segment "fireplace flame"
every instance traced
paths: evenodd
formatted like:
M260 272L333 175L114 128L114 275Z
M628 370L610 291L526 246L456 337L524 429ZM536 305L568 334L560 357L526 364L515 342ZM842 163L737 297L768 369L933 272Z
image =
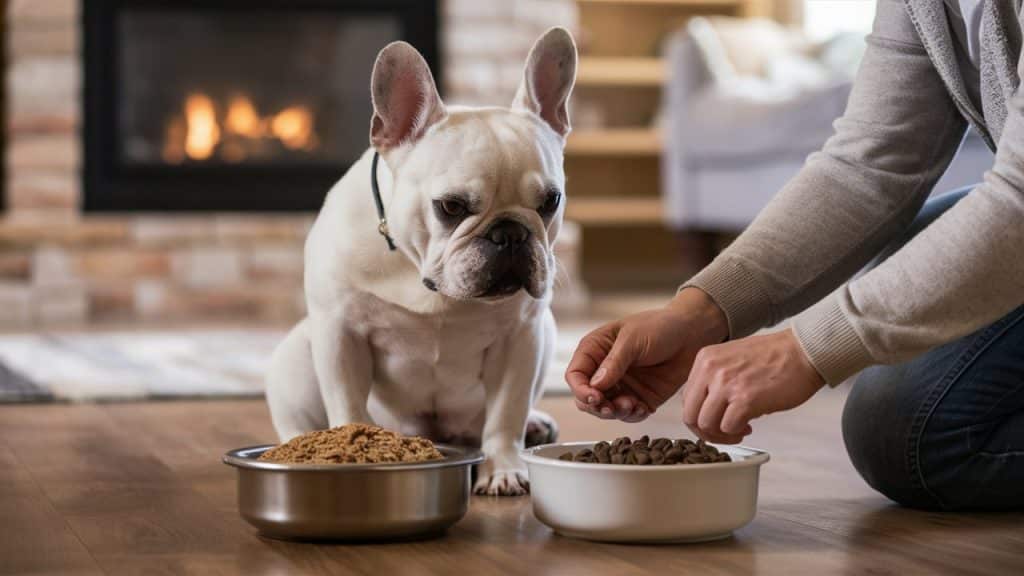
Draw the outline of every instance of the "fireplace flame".
M233 133L251 138L257 138L261 136L263 131L262 121L252 101L245 96L236 96L230 102L227 115L225 122L227 130Z
M247 158L273 155L282 146L288 150L303 151L313 150L318 144L313 113L309 107L301 105L288 106L275 113L263 116L250 98L243 94L233 96L225 107L216 103L211 97L203 93L192 93L185 98L182 115L170 118L166 125L162 156L166 162L178 164L188 159L198 161L207 160L214 156L229 163L241 162Z
M192 94L187 97L185 104L185 113L187 128L185 147L185 151L189 158L196 160L204 160L210 157L220 139L220 129L217 122L215 109L213 101L207 96L203 94Z
M186 158L185 144L187 137L187 127L185 119L179 115L169 120L166 126L166 135L163 147L162 154L164 161L173 164L181 164Z
M273 119L271 123L271 131L288 149L308 149L313 143L313 120L311 112L304 106L293 106L280 111Z

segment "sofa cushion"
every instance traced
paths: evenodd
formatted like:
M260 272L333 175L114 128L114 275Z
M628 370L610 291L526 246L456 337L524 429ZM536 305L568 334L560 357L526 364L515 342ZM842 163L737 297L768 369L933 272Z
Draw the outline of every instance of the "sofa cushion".
M749 94L737 89L738 84L732 85L731 90L722 90L711 87L694 94L688 112L684 134L678 134L682 150L689 157L694 159L751 155L778 155L807 154L819 148L833 132L832 122L843 113L851 85L846 82L838 82L813 90L807 90L795 95L776 93L757 87L752 80Z

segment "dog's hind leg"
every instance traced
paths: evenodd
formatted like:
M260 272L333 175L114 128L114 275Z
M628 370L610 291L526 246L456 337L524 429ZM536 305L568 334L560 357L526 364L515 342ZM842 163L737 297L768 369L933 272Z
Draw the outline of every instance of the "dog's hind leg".
M307 325L308 321L304 319L295 326L273 352L266 378L266 396L274 426L281 443L308 431L327 428L328 422L313 364L311 347Z
M527 422L524 440L524 447L529 448L535 446L557 442L559 434L559 429L557 423L553 417L546 412L534 408L530 413Z

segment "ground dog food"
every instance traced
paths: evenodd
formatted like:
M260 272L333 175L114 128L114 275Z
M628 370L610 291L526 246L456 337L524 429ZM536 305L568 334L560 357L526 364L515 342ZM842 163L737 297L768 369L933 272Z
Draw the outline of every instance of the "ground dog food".
M567 452L560 456L559 460L590 463L642 465L661 465L694 464L721 462L731 462L730 456L707 444L702 439L696 442L686 439L671 440L667 438L659 438L652 441L645 435L634 442L628 437L620 437L609 443L605 441L598 442L591 448L587 448L575 453Z
M301 463L320 464L351 463L356 464L375 463L419 462L444 458L431 441L418 437L407 437L380 427L362 424L350 424L330 429L314 431L301 435L263 453L258 460L282 463Z

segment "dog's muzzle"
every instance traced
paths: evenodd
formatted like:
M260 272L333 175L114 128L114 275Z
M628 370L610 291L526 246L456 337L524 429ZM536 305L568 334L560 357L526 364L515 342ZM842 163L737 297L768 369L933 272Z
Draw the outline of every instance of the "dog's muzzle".
M495 222L483 235L487 245L489 267L488 272L489 282L481 297L497 297L511 295L526 285L534 271L527 244L531 236L530 231L522 224L514 220L505 219Z

